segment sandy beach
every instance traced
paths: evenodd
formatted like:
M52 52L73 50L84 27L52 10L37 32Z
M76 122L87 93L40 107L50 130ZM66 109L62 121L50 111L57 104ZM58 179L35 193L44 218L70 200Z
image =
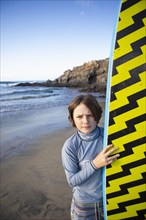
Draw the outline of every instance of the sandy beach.
M19 220L23 219L38 220L49 219L60 220L58 219L66 220L70 219L69 215L71 196L71 190L66 181L61 161L61 149L65 139L74 132L72 128L68 129L69 128L52 133L54 135L46 135L42 137L32 144L30 149L8 160L2 162L1 167L1 220Z
M75 129L70 126L66 122L64 127L55 126L53 130L48 132L44 132L39 136L35 129L32 142L28 137L28 142L29 146L12 155L13 156L1 160L1 220L46 220L44 219L53 220L70 220L70 205L72 196L71 189L67 184L61 160L61 149L66 139L75 132ZM36 125L34 122L34 128L38 127L37 131L42 130L42 124L45 123L46 116L44 113L42 117L40 114L41 124ZM24 129L24 121L21 117L21 122L19 121L17 125L20 129L20 133L22 133L22 127L26 132L26 128ZM66 108L63 109L61 115L62 119L57 118L60 123L66 118ZM9 126L15 122L11 119L8 124ZM11 135L12 136L16 133L15 128ZM103 117L100 124L103 126ZM15 138L15 143L17 143L17 135ZM9 127L5 126L4 130ZM33 114L33 122L35 118ZM10 131L8 136L10 137ZM24 142L24 137L22 138ZM27 134L28 136L29 130Z

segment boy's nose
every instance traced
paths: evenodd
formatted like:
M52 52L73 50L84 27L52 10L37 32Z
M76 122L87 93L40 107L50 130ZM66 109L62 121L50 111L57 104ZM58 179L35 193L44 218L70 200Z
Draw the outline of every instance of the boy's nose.
M83 122L86 123L88 122L88 120L87 116L84 116L83 118Z

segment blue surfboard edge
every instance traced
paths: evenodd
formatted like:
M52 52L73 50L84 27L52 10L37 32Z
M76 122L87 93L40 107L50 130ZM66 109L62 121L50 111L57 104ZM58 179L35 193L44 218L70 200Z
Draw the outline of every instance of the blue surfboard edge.
M116 32L119 19L119 16L122 4L122 0L119 0L119 5L116 13L117 17L113 30L113 34L112 39L110 53L109 63L108 70L107 84L106 91L106 101L105 105L104 122L104 136L103 145L104 147L107 146L108 127L109 117L109 107L110 101L111 89L111 79L112 75L113 61L113 54L115 45L116 37ZM105 166L102 170L102 186L103 198L104 216L104 220L107 220L107 216L106 199L106 168Z

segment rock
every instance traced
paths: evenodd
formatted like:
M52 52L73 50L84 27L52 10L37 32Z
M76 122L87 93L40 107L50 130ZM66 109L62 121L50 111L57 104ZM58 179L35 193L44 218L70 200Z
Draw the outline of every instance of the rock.
M64 86L75 87L87 87L92 84L92 85L96 85L100 83L107 85L106 84L107 78L108 64L109 60L107 59L103 60L97 61L91 61L80 66L74 67L73 70L69 70L65 71L63 75L61 75L58 79L58 83Z
M52 86L56 87L74 87L79 88L82 90L92 92L90 91L97 92L101 92L105 93L106 89L107 77L108 67L109 59L107 58L108 59L99 60L95 60L84 63L83 65L74 67L72 70L69 69L65 71L62 75L53 81L49 80L45 81L47 82L39 83L21 83L16 86L44 86L48 87Z

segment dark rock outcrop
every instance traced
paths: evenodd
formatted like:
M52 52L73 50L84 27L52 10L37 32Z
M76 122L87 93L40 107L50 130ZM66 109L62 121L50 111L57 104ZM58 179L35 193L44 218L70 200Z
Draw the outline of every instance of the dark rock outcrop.
M71 87L78 87L83 89L81 90L96 91L100 91L104 92L106 88L107 77L108 65L109 60L107 59L103 60L97 61L92 61L82 64L84 65L78 66L73 68L73 70L69 70L65 71L63 75L61 76L56 80L60 86L61 85Z
M49 86L66 87L72 87L81 88L79 89L83 91L87 91L92 92L90 91L99 92L105 92L106 88L107 78L108 66L109 60L107 57L107 59L96 61L96 60L85 63L83 65L74 67L72 70L67 70L58 78L53 81L49 80L45 81L47 82L40 83L36 82L37 83L21 83L16 86L44 86L51 87Z

